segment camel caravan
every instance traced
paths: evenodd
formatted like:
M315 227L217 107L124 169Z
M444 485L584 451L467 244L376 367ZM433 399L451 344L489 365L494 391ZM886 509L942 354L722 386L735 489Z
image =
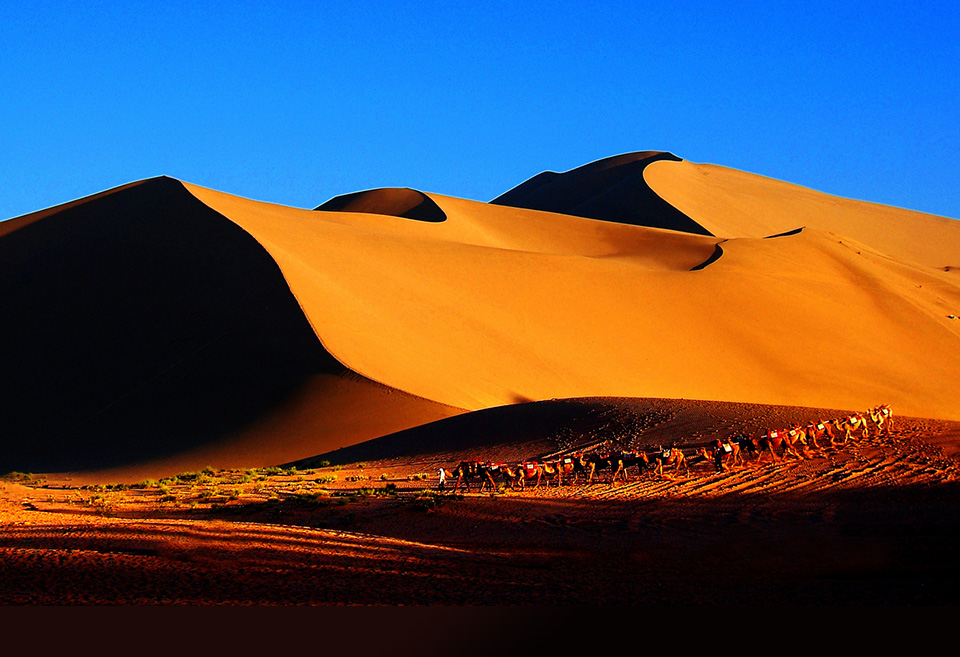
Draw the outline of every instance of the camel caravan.
M660 447L654 452L599 450L569 454L546 460L508 464L477 460L460 462L451 472L456 479L452 492L457 493L462 484L468 493L475 482L479 492L497 492L500 488L524 491L528 482L535 488L544 480L553 480L557 486L563 485L565 479L575 484L582 480L589 484L609 470L611 485L619 480L626 482L629 471L635 468L640 479L647 474L662 478L668 472L674 475L690 474L690 464L713 463L717 473L735 465L745 466L749 460L756 464L762 463L766 458L775 463L788 458L803 459L811 456L811 449L821 453L825 448L845 445L856 436L867 439L872 431L889 436L893 425L893 416L889 405L882 405L867 411L832 420L812 422L805 426L798 424L786 429L770 429L758 436L737 435L702 446L692 447L693 453L687 454L676 446Z

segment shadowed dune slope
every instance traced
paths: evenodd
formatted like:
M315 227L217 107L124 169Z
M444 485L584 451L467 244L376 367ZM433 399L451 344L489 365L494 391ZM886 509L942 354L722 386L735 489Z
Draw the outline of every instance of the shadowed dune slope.
M955 274L899 260L859 242L811 228L772 239L749 238L721 239L430 195L448 218L441 224L363 213L314 212L255 202L187 184L196 197L246 229L272 254L325 347L352 370L388 386L459 408L476 409L521 401L584 396L663 397L854 409L890 402L901 414L960 419L960 403L949 384L960 369L960 323L947 316L960 314L960 288Z
M339 446L452 414L457 410L388 390L351 373L322 348L272 258L253 238L187 192L179 181L158 177L0 224L0 356L0 417L4 418L0 470L49 471L105 468L152 462L162 472L164 460L179 459L178 466L195 469L204 465L264 465Z
M656 193L713 234L724 237L761 237L785 232L804 226L852 238L888 255L937 268L960 266L960 221L908 210L829 195L807 188L749 173L715 165L663 160L653 163L643 171L645 180Z
M644 169L657 161L680 161L671 153L647 151L625 154L603 159L563 173L543 172L492 200L492 204L539 210L615 222L681 231L709 236L710 232L661 198L649 188L644 179Z
M353 193L335 197L315 209L319 211L333 211L381 214L433 222L445 221L446 216L433 200L421 192L407 188L384 188Z

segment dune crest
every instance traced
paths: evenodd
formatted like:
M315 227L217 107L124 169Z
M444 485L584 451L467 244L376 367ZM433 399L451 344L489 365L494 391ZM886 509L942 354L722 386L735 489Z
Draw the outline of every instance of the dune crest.
M834 196L789 183L716 165L662 160L651 164L644 172L645 179L657 194L715 235L726 237L758 237L783 233L804 226L852 238L889 255L933 267L944 267L955 261L960 250L960 221L904 209Z
M407 188L382 188L348 194L335 197L314 209L320 211L354 212L395 216L430 222L441 222L446 220L446 216L437 204L428 196L418 191Z
M502 205L553 212L600 220L707 235L713 234L655 193L644 181L644 170L657 161L681 161L674 154L654 151L645 151L620 155L599 160L563 173L543 172L492 200L491 204Z

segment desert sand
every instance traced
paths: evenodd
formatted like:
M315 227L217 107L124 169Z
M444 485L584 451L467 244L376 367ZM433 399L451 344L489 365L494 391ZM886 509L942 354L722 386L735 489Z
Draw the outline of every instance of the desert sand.
M955 604L958 598L957 543L960 422L900 418L890 436L873 435L778 462L753 460L715 474L711 463L694 463L688 474L627 472L627 481L610 482L609 470L592 482L543 480L538 488L479 493L476 481L469 492L433 494L435 469L472 458L509 460L585 447L612 438L635 448L652 447L666 436L683 436L685 449L728 435L732 427L780 426L829 413L829 409L606 398L529 403L486 411L472 424L467 415L335 452L295 470L207 471L131 488L85 486L59 476L0 481L0 602L18 604L497 604Z
M960 363L960 223L952 219L842 198L725 167L687 162L669 153L641 152L608 158L565 173L543 172L488 203L402 188L368 190L336 197L311 210L260 202L161 176L0 223L0 346L3 350L1 471L42 473L5 482L0 523L8 573L0 589L8 602L309 602L313 603L748 602L956 602L956 575L947 562L957 527L954 501L960 399L955 390ZM603 483L451 498L427 512L416 492L428 484L415 476L473 458L512 462L604 447L650 451L672 443L691 455L711 439L843 416L887 403L903 421L890 436L874 436L777 465L750 463L716 476L708 469L660 480L649 472L628 484ZM82 486L133 483L208 468L227 480L250 468L297 467L318 491L329 461L349 471L322 486L338 503L309 505L283 481L239 484L236 498L213 502L179 489L168 503L150 486L97 497ZM785 574L770 551L733 566L730 559L755 535L767 550L787 549L796 561ZM299 583L238 580L241 563L259 572L273 564ZM903 542L903 524L916 523L921 539ZM18 572L50 581L33 593ZM396 496L358 492L390 482ZM67 569L79 578L67 588L55 581ZM127 583L97 585L108 570ZM931 565L921 572L906 563L921 558Z

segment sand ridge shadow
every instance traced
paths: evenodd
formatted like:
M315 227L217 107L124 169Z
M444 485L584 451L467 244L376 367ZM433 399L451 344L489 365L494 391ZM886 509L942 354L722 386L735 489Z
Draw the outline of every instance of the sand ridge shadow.
M407 218L430 223L440 223L447 219L445 212L427 194L408 188L380 188L337 196L318 206L315 211L351 212L377 214Z
M203 445L250 424L293 395L312 375L344 373L345 367L323 349L274 260L247 232L193 197L179 181L162 176L46 212L40 219L27 216L19 229L0 237L0 334L3 338L0 414L5 420L0 445L0 471L63 471L104 468L161 457Z
M723 254L723 250L719 242L715 247L714 253L705 261L691 268L690 271L701 271L721 258Z
M679 157L667 152L645 151L606 158L563 173L543 172L490 201L492 204L552 212L606 221L665 229L710 236L709 231L659 196L645 181L643 172L648 165L661 160L682 161Z

